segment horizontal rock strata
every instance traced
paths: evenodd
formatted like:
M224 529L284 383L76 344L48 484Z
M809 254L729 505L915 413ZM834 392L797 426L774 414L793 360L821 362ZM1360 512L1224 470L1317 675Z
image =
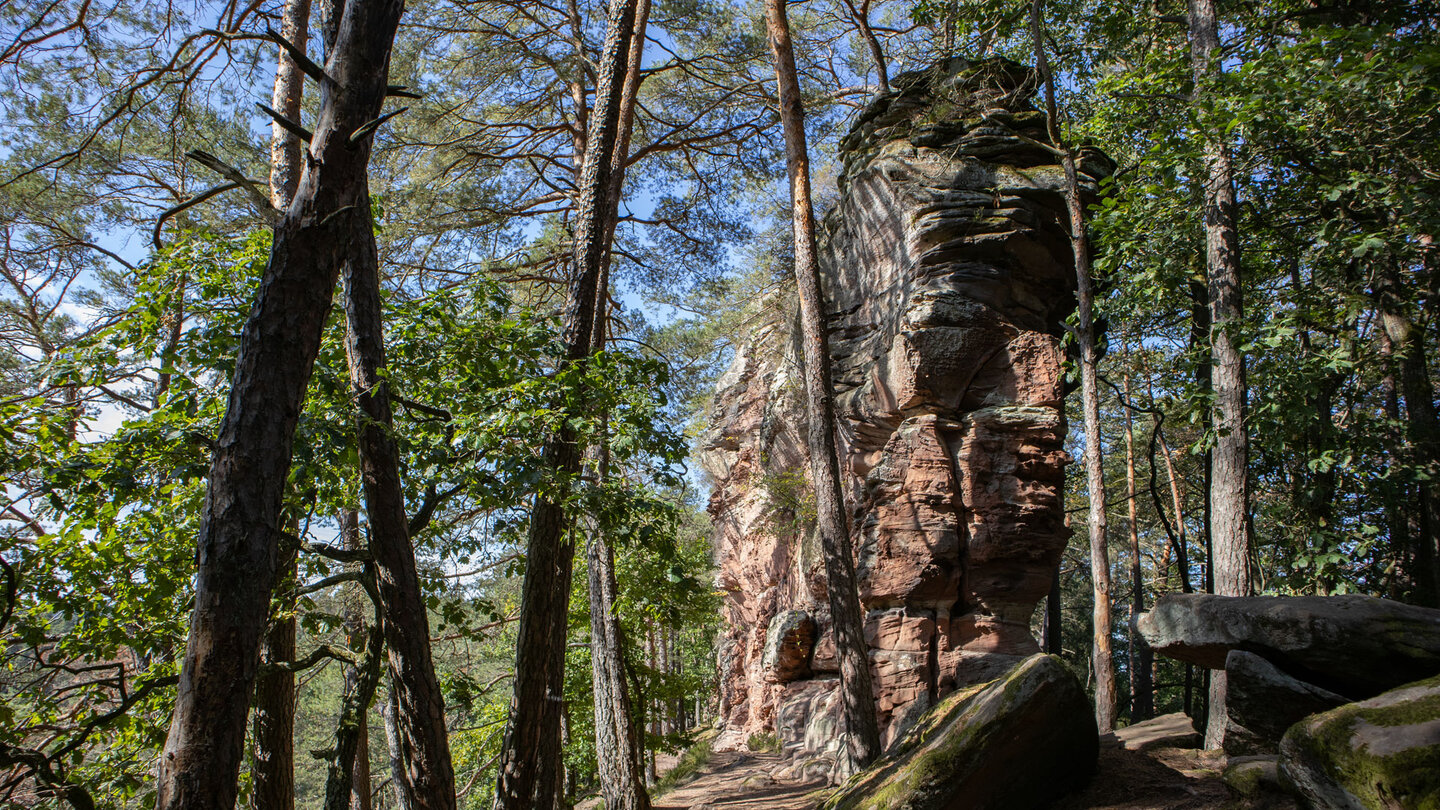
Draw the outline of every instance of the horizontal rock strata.
M1045 595L1066 540L1061 488L1065 466L1061 334L1074 305L1074 274L1061 191L1064 172L1047 149L1045 117L1030 106L1034 73L1002 59L975 63L954 59L926 71L902 75L862 113L841 147L840 197L823 224L820 261L826 292L852 542L876 688L876 708L887 746L948 691L996 677L1038 650L1029 625L1036 605ZM814 727L835 727L818 683L833 689L836 666L820 552L806 515L811 496L793 305L783 294L768 300L720 384L702 459L714 482L711 506L728 630L720 642L721 714L731 741L776 731L787 746L809 755L822 755L806 741ZM802 610L816 625L807 668L799 665L801 645L770 640L776 615ZM1113 167L1097 153L1081 162L1087 195Z

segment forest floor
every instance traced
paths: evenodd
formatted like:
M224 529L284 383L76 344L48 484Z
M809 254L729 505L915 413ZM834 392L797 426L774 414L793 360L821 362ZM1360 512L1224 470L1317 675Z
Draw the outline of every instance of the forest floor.
M1097 775L1084 790L1056 803L1051 810L1294 810L1297 806L1288 798L1273 796L1256 800L1236 797L1219 778L1224 764L1223 755L1190 749L1165 748L1144 752L1126 750L1113 743L1102 747ZM655 810L812 810L826 795L825 783L802 784L778 782L770 774L787 763L779 755L738 752L716 752L695 777L654 801Z

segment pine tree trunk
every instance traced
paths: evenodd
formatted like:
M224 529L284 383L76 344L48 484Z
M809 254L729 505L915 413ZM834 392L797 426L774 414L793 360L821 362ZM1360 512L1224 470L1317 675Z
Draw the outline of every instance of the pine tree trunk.
M1425 345L1425 330L1408 312L1410 293L1392 265L1384 269L1377 287L1382 324L1399 372L1399 392L1403 394L1407 440L1405 449L1406 461L1416 469L1440 469L1440 421L1435 408ZM1410 601L1426 607L1440 607L1440 480L1418 481L1413 490L1416 502L1403 534L1406 575L1411 589Z
M433 667L426 602L420 588L399 471L399 455L393 436L393 415L388 386L378 256L373 230L368 218L351 220L354 227L348 236L351 251L343 276L347 330L345 339L351 386L360 411L357 428L360 467L380 609L379 622L387 652L389 676L399 709L396 720L404 769L401 784L405 810L448 810L455 807L455 786L446 730L443 696ZM368 192L364 210L369 212Z
M548 494L540 494L532 512L517 643L516 678L499 764L495 810L544 810L555 805L556 775L563 772L560 747L560 723L563 710L563 670L574 547L566 538L568 524L561 504ZM568 294L563 339L566 366L582 362L591 350L600 278L608 248L609 197L615 146L619 139L620 113L629 44L636 17L635 0L611 0L605 45L599 64L599 80L575 207L575 276ZM566 478L578 471L583 450L572 430L563 426L545 444L543 454L548 467Z
M836 437L833 382L825 323L825 310L816 261L816 227L812 204L803 108L784 0L765 0L766 25L777 76L780 119L784 133L792 205L795 272L800 308L805 387L809 413L807 442L816 497L817 521L826 568L827 588L839 661L849 767L859 770L881 753L871 674L841 486Z
M356 742L352 768L349 810L373 810L368 738L368 719L378 678L364 698L364 709L356 714ZM365 615L370 604L362 585L347 584L343 617L347 644L350 649L364 649L368 641ZM341 547L348 551L360 551L364 546L356 509L341 509L338 519ZM364 667L347 667L342 694L361 693L363 689ZM350 564L347 568L367 574L363 564Z
M606 808L616 810L647 810L650 806L642 764L642 751L623 669L623 639L618 618L613 614L617 588L614 573L613 551L598 529L592 536L587 552L591 610L592 681L594 702L594 721L600 785Z
M1249 566L1250 546L1248 523L1248 446L1245 422L1245 361L1238 348L1242 303L1234 177L1230 152L1221 132L1204 132L1204 223L1206 238L1206 275L1211 317L1210 339L1214 393L1213 424L1217 436L1211 462L1211 568L1215 593L1231 596L1250 595L1252 588ZM1189 20L1192 71L1197 101L1220 77L1218 24L1214 0L1189 0ZM1205 747L1218 749L1223 741L1225 714L1225 677L1222 670L1212 673Z
M1094 601L1092 659L1095 681L1096 720L1102 734L1114 729L1117 700L1111 636L1111 579L1107 540L1107 505L1104 478L1097 374L1098 353L1093 310L1094 293L1087 231L1074 154L1064 143L1059 133L1053 80L1043 38L1043 0L1033 0L1031 11L1032 32L1039 69L1043 78L1051 140L1059 151L1066 180L1064 195L1069 216L1071 243L1077 279L1078 325L1076 335L1080 350L1082 407L1085 439L1084 460L1087 476L1089 508L1089 533Z
M294 810L294 739L295 675L287 669L278 669L258 676L251 722L252 752L251 779L251 807L255 810ZM283 557L278 584L280 615L271 622L262 643L261 665L294 661L296 650L295 598L296 552L291 551Z
M1151 719L1154 713L1153 686L1153 654L1145 640L1137 630L1138 619L1145 606L1144 584L1138 525L1138 492L1131 410L1126 406L1123 421L1125 441L1128 517L1131 563L1131 587L1132 591L1128 629L1130 659L1131 723ZM1130 379L1127 373L1122 382L1126 401L1130 402Z
M587 549L588 590L590 602L593 707L598 774L606 808L617 810L647 810L650 806L643 766L643 748L624 669L624 635L615 608L618 592L613 551L600 528L596 527ZM611 175L607 192L606 245L612 245L621 200L638 89L650 4L649 0L638 0L625 58L626 70L619 106L618 130L611 158ZM599 351L605 347L608 312L608 282L611 257L607 249L598 285L591 343L592 350ZM598 449L597 475L603 483L609 476L609 450L603 443Z
M171 727L158 769L156 806L162 810L231 810L236 802L238 772L243 754L246 722L271 595L277 577L280 517L295 430L339 270L347 258L350 234L370 223L365 180L370 153L369 140L351 144L350 134L378 116L385 97L388 57L402 9L400 0L351 0L321 87L321 111L304 173L290 208L277 226L270 257L254 306L242 332L227 410L215 443L199 533L196 594Z
M295 677L290 670L277 670L257 678L252 725L251 807L255 810L294 810L294 741ZM277 124L272 124L270 174L270 201L277 211L284 211L293 199L303 170L301 140ZM306 77L284 49L279 51L271 106L291 120L298 120ZM272 622L262 643L261 663L293 661L297 644L293 595L281 598L281 617ZM310 14L310 0L286 0L282 12L281 35L293 43L306 41ZM293 593L296 570L296 552L292 551L283 557L278 578L281 591ZM183 313L178 313L168 342L171 349L178 343L183 325ZM162 374L159 390L169 389L170 374ZM177 299L183 307L183 279Z
M276 122L272 122L270 150L271 157L269 182L271 202L277 211L285 211L294 197L304 168L302 157L303 146L299 138ZM292 121L299 121L306 77L284 49L280 49L272 96L271 107ZM281 18L280 35L290 42L303 45L308 40L311 0L285 0Z

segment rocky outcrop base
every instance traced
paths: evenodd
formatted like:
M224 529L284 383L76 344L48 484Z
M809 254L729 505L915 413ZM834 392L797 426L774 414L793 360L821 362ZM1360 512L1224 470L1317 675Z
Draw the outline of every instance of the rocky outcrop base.
M1038 655L1029 658L1006 677L990 684L960 691L944 699L911 730L882 764L853 778L824 804L825 810L876 810L896 808L911 810L1028 810L1040 808L1080 786L1093 772L1098 756L1098 736L1089 701L1076 677L1054 656Z

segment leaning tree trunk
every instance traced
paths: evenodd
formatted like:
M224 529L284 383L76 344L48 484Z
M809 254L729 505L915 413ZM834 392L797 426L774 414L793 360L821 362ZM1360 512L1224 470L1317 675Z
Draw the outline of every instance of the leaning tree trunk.
M236 801L238 772L243 753L247 711L258 664L260 641L278 566L281 509L296 426L339 271L350 249L349 235L370 225L365 177L371 149L367 139L351 142L352 134L379 115L385 96L389 54L403 6L401 0L349 0L335 46L321 80L321 113L295 199L276 228L271 254L254 306L242 332L227 410L217 435L199 533L196 593L173 719L158 771L157 806L162 809L232 808Z
M1204 133L1204 225L1206 237L1206 273L1211 320L1210 339L1214 396L1212 423L1217 437L1211 461L1211 566L1215 594L1234 596L1250 595L1252 588L1249 566L1250 548L1248 525L1248 449L1245 421L1245 362L1238 346L1242 309L1234 174L1230 153L1222 133L1213 129ZM1192 72L1197 103L1220 76L1218 27L1215 0L1189 0L1189 22ZM1226 679L1223 670L1211 674L1206 740L1206 748L1219 748L1224 740Z
M1089 535L1094 599L1092 661L1095 678L1096 720L1102 734L1114 728L1117 700L1111 636L1111 579L1107 540L1107 505L1102 456L1097 374L1098 354L1096 329L1093 312L1094 290L1087 231L1074 154L1064 143L1059 132L1053 79L1043 37L1043 0L1034 0L1031 9L1031 22L1038 68L1043 78L1050 137L1060 157L1066 178L1064 195L1069 216L1071 244L1077 278L1078 326L1076 335L1080 350L1082 407L1085 439L1084 457L1089 497Z
M257 677L252 726L251 806L256 810L294 810L294 743L295 675L287 667ZM296 635L293 589L296 576L297 551L291 550L283 556L278 575L282 592L280 613L270 625L262 644L261 663L292 661L295 655ZM285 211L294 197L303 169L301 140L276 122L271 125L270 200L276 211ZM299 118L306 75L286 51L280 49L272 95L272 107L293 121ZM305 42L308 37L310 0L286 0L282 14L280 34L290 42ZM178 343L181 321L177 320L170 345ZM168 388L168 373L163 381ZM183 303L183 295L176 297Z
M563 694L554 691L562 676L574 548L566 539L567 522L560 492L541 492L532 511L518 634L514 690L500 755L496 810L547 810L554 805L560 762L560 725ZM609 194L614 150L620 127L620 110L629 45L636 16L635 0L611 0L606 40L600 60L595 104L576 201L575 224L575 275L568 294L562 339L565 349L564 366L574 366L590 355L600 274L608 248ZM543 453L546 464L561 481L578 472L583 449L573 430L564 423L546 440Z
M586 550L591 622L592 689L594 698L594 720L598 775L606 807L621 810L648 810L650 803L645 783L642 745L624 668L624 637L615 606L618 593L613 550L601 527L597 527ZM624 87L620 99L618 130L612 155L607 208L606 243L613 244L628 155L635 107L642 75L641 71L650 0L637 0L633 29L627 48ZM598 282L591 345L593 351L603 350L606 339L609 271L612 257L607 250ZM597 475L602 483L609 477L609 450L603 443L599 446Z
M359 458L380 611L379 621L387 653L388 671L398 710L396 721L402 763L400 792L406 809L447 810L455 807L455 786L446 730L443 696L433 667L426 602L420 588L399 471L399 455L392 433L393 418L384 345L378 256L373 229L368 219L351 221L355 226L347 236L353 250L343 272L347 322L346 346L351 384L360 412L358 423Z
M829 598L840 669L849 766L857 769L868 764L881 753L870 668L840 479L836 437L833 383L824 317L824 305L816 259L816 227L811 199L808 152L804 130L804 114L784 0L766 0L766 25L777 77L780 120L784 133L792 208L792 224L795 247L794 268L800 305L805 387L809 413L807 442L816 497L817 521L825 563Z

